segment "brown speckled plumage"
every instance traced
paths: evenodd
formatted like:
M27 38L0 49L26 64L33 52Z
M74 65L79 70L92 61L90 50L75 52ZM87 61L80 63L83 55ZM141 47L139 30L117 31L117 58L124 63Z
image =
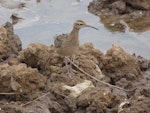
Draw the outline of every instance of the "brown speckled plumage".
M72 32L70 34L66 34L56 35L54 38L54 42L56 50L58 53L59 54L63 56L71 56L75 54L78 50L79 45L79 41L78 37L80 28L87 27L89 27L97 29L97 28L87 25L86 24L85 22L81 20L77 20L74 24Z
M76 52L77 54L77 52L79 48L79 40L78 35L79 37L79 32L80 28L89 27L93 28L97 30L98 30L98 29L92 26L88 25L83 21L82 20L78 20L74 23L73 30L72 29L71 33L67 34L56 35L54 38L54 43L56 50L57 53L62 56L70 56L72 57ZM67 64L65 61L66 65L67 67ZM69 74L69 69L68 72Z

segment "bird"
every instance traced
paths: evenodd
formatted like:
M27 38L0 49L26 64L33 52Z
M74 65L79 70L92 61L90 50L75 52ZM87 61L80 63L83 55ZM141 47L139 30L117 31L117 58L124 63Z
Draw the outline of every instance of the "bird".
M69 58L67 57L71 57L71 61L73 61L74 63L74 55L78 52L79 48L79 32L81 28L90 27L88 28L93 28L97 30L99 29L90 25L88 25L82 20L76 20L74 23L73 28L71 32L67 34L56 35L54 38L54 44L56 52L60 55L65 57L65 64L67 68L68 73L67 71L67 73L70 78L71 78L71 70L73 69L69 69L68 64L67 66L67 61L66 57ZM70 61L70 66L71 64L71 63Z

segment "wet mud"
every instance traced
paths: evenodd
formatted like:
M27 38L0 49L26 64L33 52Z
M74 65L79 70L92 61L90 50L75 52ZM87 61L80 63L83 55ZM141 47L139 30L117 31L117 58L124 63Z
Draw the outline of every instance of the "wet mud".
M90 12L100 17L100 21L105 25L105 27L112 31L124 31L126 26L119 21L124 20L126 24L127 24L130 29L129 30L136 32L141 32L145 31L150 30L150 19L149 21L150 15L150 1L148 0L94 0L89 4L88 8L89 12Z
M81 45L79 51L76 55L74 63L79 67L79 69L74 65L72 65L73 71L72 76L72 80L67 74L67 70L64 62L64 58L56 53L53 45L47 46L43 44L39 43L34 43L30 44L27 48L23 49L22 48L21 42L17 35L13 31L13 26L9 22L4 26L0 26L0 113L149 113L150 109L150 60L144 58L140 56L136 56L135 54L131 55L124 50L118 45L112 45L112 48L109 49L106 54L103 53L99 50L93 47L92 43L88 43ZM84 70L87 73L83 73L80 69ZM124 89L118 89L118 87L122 88ZM88 72L91 76L87 75Z

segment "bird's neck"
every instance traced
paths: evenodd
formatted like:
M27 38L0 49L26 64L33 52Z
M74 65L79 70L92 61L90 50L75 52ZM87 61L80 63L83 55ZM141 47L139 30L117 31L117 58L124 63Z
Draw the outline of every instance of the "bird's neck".
M70 35L74 36L72 37L73 39L74 40L78 39L79 33L79 29L74 27L73 28L73 29L70 34Z

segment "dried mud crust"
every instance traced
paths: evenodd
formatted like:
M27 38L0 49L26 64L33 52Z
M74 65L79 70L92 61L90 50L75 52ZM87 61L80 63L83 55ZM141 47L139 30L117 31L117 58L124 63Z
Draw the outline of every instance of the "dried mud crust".
M18 52L22 50L22 44L19 38L15 33L14 35L13 27L11 23L8 22L4 25L6 26L0 26L0 61L2 61L6 59L10 56L11 56L15 57L18 53Z
M100 80L123 88L129 90L134 89L133 91L127 92L105 85L91 78L85 74L80 71L75 66L71 67L73 68L72 80L67 76L64 62L64 58L56 53L53 45L47 46L43 44L37 43L31 43L27 48L22 50L20 48L21 47L14 44L7 45L11 48L19 47L15 50L20 50L16 53L11 51L8 55L4 51L1 56L8 56L1 60L0 65L0 113L65 113L130 113L142 113L149 113L150 103L150 60L144 58L139 56L129 54L118 45L114 45L109 49L105 55L99 50L93 47L92 43L87 43L81 46L78 53L77 53L74 61L78 66L91 75ZM0 35L4 42L8 37L7 35ZM2 27L3 31L6 31L6 29ZM11 38L13 39L8 39L10 41L15 39Z
M149 21L150 15L150 1L148 0L94 0L89 4L88 8L89 12L90 12L100 17L100 21L104 24L106 28L110 29L112 31L124 31L126 26L122 25L120 22L120 20L124 20L127 24L129 27L131 31L137 32L141 32L145 31L150 30L150 19Z

